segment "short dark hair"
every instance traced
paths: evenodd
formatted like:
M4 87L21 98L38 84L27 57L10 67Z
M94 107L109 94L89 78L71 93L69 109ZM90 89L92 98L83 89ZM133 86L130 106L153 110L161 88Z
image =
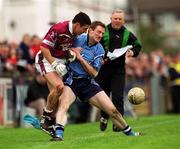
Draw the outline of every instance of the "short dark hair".
M89 25L91 24L91 21L89 17L86 13L80 12L77 14L76 14L72 21L74 23L79 23L81 27L82 26Z
M93 30L98 26L100 26L104 28L105 28L105 24L100 21L96 21L92 22L92 23L89 28L91 28Z

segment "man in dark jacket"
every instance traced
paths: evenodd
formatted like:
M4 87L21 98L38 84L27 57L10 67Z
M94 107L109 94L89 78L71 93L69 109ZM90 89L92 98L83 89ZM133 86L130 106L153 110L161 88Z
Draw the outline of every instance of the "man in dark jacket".
M125 22L124 17L124 12L121 10L114 10L112 14L110 20L111 18L111 23L106 26L106 30L103 37L102 44L106 52L106 57L104 59L104 64L101 68L97 78L97 81L109 97L111 92L112 94L112 100L114 104L118 110L123 116L124 112L124 107L123 96L125 84L125 57L136 57L139 53L141 49L141 46L138 40L134 34L129 31L128 30L124 25ZM131 49L127 50L128 51L121 56L113 60L112 59L111 61L109 57L107 57L107 53L110 52L112 53L115 49L119 49L120 48L128 46L126 45L131 45L132 47ZM100 128L102 132L106 129L107 125L108 116L105 112L101 111ZM113 131L120 131L120 129L116 128L114 124L113 126Z

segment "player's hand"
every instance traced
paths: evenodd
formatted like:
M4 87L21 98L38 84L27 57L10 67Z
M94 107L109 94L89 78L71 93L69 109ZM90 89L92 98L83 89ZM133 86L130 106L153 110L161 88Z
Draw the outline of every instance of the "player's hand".
M131 49L128 49L126 53L126 57L133 57L134 53Z
M81 58L81 54L82 48L80 47L76 47L78 48L71 48L72 51L76 54L76 58L79 60Z
M71 48L72 51L76 53L81 53L82 49L81 47L77 47L75 48Z
M68 60L69 62L73 62L76 58L76 53L71 50L69 50L69 56Z
M61 78L62 77L67 73L67 71L66 66L64 64L60 63L59 63L56 61L54 61L51 65Z

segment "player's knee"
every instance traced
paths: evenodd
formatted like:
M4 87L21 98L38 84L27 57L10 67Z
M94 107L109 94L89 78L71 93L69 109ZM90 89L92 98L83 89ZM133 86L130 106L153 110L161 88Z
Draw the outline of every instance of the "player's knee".
M56 98L55 97L57 96L57 92L54 88L53 90L51 90L48 96L48 101L49 103L53 103Z
M64 86L65 85L60 84L56 86L56 91L58 96L62 93Z

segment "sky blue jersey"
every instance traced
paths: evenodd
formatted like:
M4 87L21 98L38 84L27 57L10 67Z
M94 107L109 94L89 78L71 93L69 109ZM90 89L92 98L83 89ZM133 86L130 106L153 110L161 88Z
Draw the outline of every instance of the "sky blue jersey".
M88 43L88 35L86 34L82 34L78 36L77 36L74 43L74 47L79 47L83 48L82 52L81 53L82 57L93 67L98 71L99 71L102 64L104 53L105 55L105 52L101 44L99 43L89 46ZM86 72L81 64L78 60L74 60L76 61L70 63L68 66L69 70L73 75L73 76L78 77L82 77L87 78L91 76Z

